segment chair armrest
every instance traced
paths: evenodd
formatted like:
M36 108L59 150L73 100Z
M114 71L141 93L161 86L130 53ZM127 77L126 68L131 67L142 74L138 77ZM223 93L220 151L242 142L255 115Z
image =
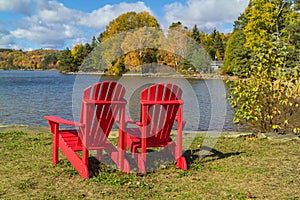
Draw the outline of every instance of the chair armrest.
M127 124L134 124L138 126L141 126L141 122L138 122L132 119L126 115L125 118L125 127L127 127ZM119 123L119 116L117 116L116 119L117 119L116 122Z
M138 122L134 120L127 116L125 116L125 123L128 124L129 123L130 124L134 124L138 123Z
M140 127L142 126L142 122L139 122L134 120L127 116L125 116L125 122L126 126L128 124L134 124Z
M142 100L141 103L143 105L152 105L156 104L163 105L180 105L184 104L184 101L182 100L177 100L161 101L156 101L146 100Z
M119 100L117 101L113 100L107 101L109 100L98 100L84 99L83 102L89 104L125 104L127 103L126 100Z
M72 126L76 126L83 127L84 125L84 124L77 122L67 120L57 116L45 116L44 119L49 121L50 122L54 123L67 125Z

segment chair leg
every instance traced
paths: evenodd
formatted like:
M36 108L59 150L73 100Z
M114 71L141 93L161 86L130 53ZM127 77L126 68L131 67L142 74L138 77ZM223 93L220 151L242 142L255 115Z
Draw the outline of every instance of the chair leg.
M140 173L145 174L146 172L146 161L142 154L143 153L138 153L137 156L137 161L136 163L138 164L138 168L140 172Z
M176 160L177 164L177 168L185 170L188 170L187 163L185 157L181 156Z
M177 168L181 169L186 170L188 169L186 160L184 156L182 156L182 152L181 148L180 148L174 143L173 143L169 145L168 148L170 150L176 161L176 164Z
M137 147L135 146L131 146L130 148L132 152L132 156L134 159L137 165L140 172L140 173L145 174L146 172L146 155L143 156L142 152L139 152Z
M89 153L87 149L83 147L82 150L82 157L79 156L74 150L64 143L63 139L60 139L61 144L60 147L61 150L73 166L77 171L84 179L88 179L89 177L88 163L88 159Z
M125 157L125 155L126 151L122 149L119 149L118 156L118 163L117 163L119 170L120 170L126 173L130 173L130 165L128 161Z
M57 164L58 162L58 158L59 142L58 133L54 133L52 137L52 162L53 164Z
M83 165L88 166L88 160L89 154L88 150L84 147L82 149L82 161Z

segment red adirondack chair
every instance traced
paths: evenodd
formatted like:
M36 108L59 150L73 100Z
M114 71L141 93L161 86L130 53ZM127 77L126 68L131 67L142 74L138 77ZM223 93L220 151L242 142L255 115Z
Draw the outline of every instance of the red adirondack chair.
M135 123L139 128L126 128L126 138L127 144L137 162L140 172L145 173L146 171L146 149L149 147L164 147L168 150L171 150L172 154L177 162L177 167L182 169L187 170L187 165L186 160L182 155L182 127L183 129L182 112L183 100L181 99L182 95L182 90L176 85L169 83L161 83L150 86L141 92L141 122L135 122L131 120L127 120L127 123ZM177 121L177 136L176 143L172 140L170 134L175 121Z
M124 127L125 108L126 102L124 99L125 89L121 84L111 81L107 81L100 83L98 83L85 89L83 95L80 122L69 121L55 116L45 116L45 119L49 122L50 130L53 134L52 140L53 144L52 155L53 157L52 162L57 165L58 161L58 151L59 147L61 150L81 176L86 179L90 178L88 164L89 150L96 150L98 159L101 159L102 151L105 150L110 157L117 165L119 169L128 173L129 173L130 169L128 161L124 157L124 152L125 146L122 132L122 128L119 129L119 150L108 140L108 136L115 121L118 120L120 127ZM60 124L78 127L78 129L66 130L60 130ZM77 151L82 151L82 156L78 155Z

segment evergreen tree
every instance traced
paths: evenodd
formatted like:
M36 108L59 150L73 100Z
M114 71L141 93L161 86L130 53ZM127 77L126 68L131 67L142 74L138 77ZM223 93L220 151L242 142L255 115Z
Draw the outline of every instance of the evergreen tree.
M194 24L194 26L191 33L191 38L193 38L196 42L201 43L201 37L199 31L196 24L195 26Z
M94 49L98 44L95 36L93 36L91 44L92 49Z
M214 30L214 31L212 35L213 39L213 44L212 49L213 49L212 53L213 51L212 59L213 57L216 61L218 58L216 55L218 50L220 56L219 60L223 60L225 49L224 50L223 40L221 36L220 32L215 29Z
M44 57L44 58L42 62L41 61L41 66L42 70L45 70L49 68L51 66L49 65L55 66L58 60L57 56L54 54L50 54L45 56Z
M240 28L235 28L228 41L226 48L223 65L222 68L225 72L231 75L235 74L237 75L237 72L241 72L243 71L247 72L249 68L249 57L248 52L245 48L244 46L245 42L245 36L243 32ZM241 73L237 76L241 77L243 77L247 76L243 73Z
M77 70L78 70L78 68L74 66L74 60L70 49L68 48L66 48L62 53L59 58L59 68L60 72L73 72Z

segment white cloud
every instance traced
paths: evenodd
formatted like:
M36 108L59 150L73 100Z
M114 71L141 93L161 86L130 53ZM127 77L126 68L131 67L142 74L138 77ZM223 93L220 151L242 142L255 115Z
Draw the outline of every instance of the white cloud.
M93 11L93 12L86 14L86 16L83 16L79 22L81 24L90 27L95 28L104 29L107 24L112 20L116 18L120 15L126 12L134 11L137 12L147 11L147 12L151 13L151 9L144 4L144 2L128 3L123 2L123 3L118 4L114 5L107 5L103 7Z
M0 11L12 11L21 13L26 14L30 13L31 7L30 9L30 5L29 5L31 1L29 0L0 0Z
M45 25L35 24L31 24L29 27L25 28L19 28L13 31L11 31L11 35L17 38L21 39L25 39L39 45L43 48L62 48L65 44L66 40L75 38L81 36L81 31L75 27L72 26L67 24L49 24Z
M83 12L65 7L63 4L55 1L50 1L48 2L43 4L39 4L37 8L37 16L39 16L40 20L45 23L56 23L65 22L73 24L78 23L79 19L85 14Z
M6 48L11 45L13 44L12 37L9 35L4 34L0 33L0 48Z
M8 48L6 47L10 45L13 43L12 36L8 33L10 32L6 30L4 26L4 24L3 26L0 22L0 48Z
M105 29L105 26L112 20L121 14L126 12L133 11L139 12L143 11L147 11L151 13L151 9L142 2L132 3L123 3L112 5L108 5L88 13L73 9L68 8L61 3L57 1L33 0L35 3L35 11L30 15L23 17L21 21L15 24L16 28L10 32L10 38L14 38L18 40L24 40L28 41L36 46L39 46L43 48L55 48L62 49L68 44L72 44L78 41L78 37L80 41L90 42L91 38L91 29L97 30L98 34ZM25 0L29 6L30 0ZM0 44L4 44L3 38L0 43ZM19 3L22 1L12 0ZM0 3L5 1L4 0L0 0Z
M187 0L187 3L183 5L183 4L176 2L165 6L166 15L165 16L165 20L170 24L174 22L180 21L185 25L191 28L196 24L199 27L203 29L212 29L216 27L223 27L221 26L227 23L232 24L244 10L248 6L249 1L243 0Z

